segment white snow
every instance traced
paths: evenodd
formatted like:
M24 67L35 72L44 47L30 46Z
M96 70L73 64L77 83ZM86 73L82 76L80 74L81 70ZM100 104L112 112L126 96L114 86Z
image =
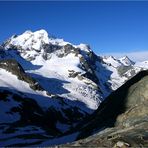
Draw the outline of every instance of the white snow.
M6 87L13 90L16 90L27 93L36 94L36 92L32 90L29 86L29 84L25 82L18 79L17 76L14 75L7 71L3 69L0 69L0 87Z
M27 31L20 35L14 38L15 37L12 37L10 42L8 46L6 47L9 48L9 45L13 45L18 46L26 50L28 49L33 50L40 51L42 48L43 43L46 44L50 44L48 43L55 45L64 46L62 45L71 44L68 42L66 42L62 39L54 38L48 35L48 34L45 30L41 29L41 30L33 32L29 31Z
M88 45L80 43L82 44L74 46L77 48L80 48L82 51L89 52L91 51L88 46Z
M48 34L45 30L41 30L34 32L34 33L30 31L27 31L21 35L17 36L19 37L13 38L12 37L10 44L18 46L20 46L24 49L32 49L32 48L36 50L40 50L41 48L42 42L47 43L49 43Z
M16 92L14 91L24 92L25 96L29 96L27 97L35 99L38 103L43 109L47 109L51 106L55 106L57 108L59 107L58 104L59 103L53 100L49 98L51 97L47 95L45 91L36 91L30 88L29 84L23 81L18 79L17 76L14 75L9 72L5 71L7 70L1 69L0 70L0 87L3 88L10 90Z
M41 69L40 68L38 72L42 73L44 76L44 74L49 75L47 74L46 73L46 72L49 73L50 71L54 71L59 74L65 76L69 77L67 76L69 76L69 71L67 70L73 70L77 72L83 72L83 70L78 67L80 62L79 63L79 58L74 56L74 54L71 54L67 55L68 56L61 58L56 57L58 56L53 55L51 59L45 62L44 63L43 67ZM31 62L35 65L38 65L38 63L42 64L43 62L42 63L42 58L38 59L40 58L38 58L33 61Z
M112 73L110 77L110 80L107 81L109 82L113 85L111 85L112 90L115 90L125 83L125 81L128 79L125 77L121 77L118 72L116 68L112 67L107 67L107 70L108 68L111 72L112 70Z
M103 64L100 64L98 61L96 64L98 68L97 69L96 73L99 79L100 79L100 83L102 90L104 93L104 98L105 98L110 94L112 90L115 90L121 86L127 79L128 78L122 77L120 76L116 67L118 64L115 63L116 66L112 65L108 65L108 62ZM105 88L106 83L108 83L108 84L111 89L109 90Z
M135 65L136 67L145 68L143 69L148 69L148 61L145 61L141 62L136 62Z
M117 67L121 65L121 63L119 63L119 62L115 57L111 56L107 57L104 57L103 60L105 63L110 65L114 67Z

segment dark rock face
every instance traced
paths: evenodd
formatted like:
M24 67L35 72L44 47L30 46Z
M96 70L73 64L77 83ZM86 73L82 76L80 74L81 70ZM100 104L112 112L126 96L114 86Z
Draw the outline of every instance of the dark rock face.
M78 55L80 53L80 49L78 48L76 48L69 44L68 44L64 46L64 52L67 56L69 53L75 53L75 55Z
M0 68L2 68L10 72L18 77L18 79L19 79L28 83L29 83L30 87L35 90L43 90L41 86L39 85L37 81L36 81L28 75L27 75L19 63L14 59L8 59L4 60L1 60L0 63Z
M46 60L49 58L51 53L55 53L55 52L59 51L61 52L55 54L60 58L61 58L68 55L68 54L73 53L74 53L76 57L80 52L80 49L78 48L73 47L71 44L67 44L63 46L56 45L50 44L43 44L42 47L44 50L43 58Z
M142 146L147 147L148 145L147 138L148 140L148 109L147 111L148 105L148 71L143 71L137 74L137 75L127 82L117 90L110 95L102 104L98 109L85 123L87 122L86 126L83 126L83 127L79 129L80 133L78 139L84 138L91 135L91 134L100 130L102 131L101 132L92 137L90 137L68 145L69 146L85 146L108 147L120 147L124 146L129 147L129 146L136 147ZM110 128L103 130L101 129L108 128L106 127L110 127ZM121 146L118 145L123 145Z
M82 73L80 72L76 72L73 70L68 70L69 72L69 77L70 77L74 78L80 74Z
M52 53L57 51L61 49L62 47L57 45L47 44L43 43L42 47L44 50L44 52L42 56L45 60L47 60L51 57L49 55Z
M132 69L132 66L119 66L117 69L120 76L124 76L124 75L128 70Z
M46 53L51 53L60 49L61 49L61 47L57 45L47 44L43 44L42 47Z
M99 81L94 71L95 69L94 65L95 67L95 62L96 62L95 58L92 58L92 59L89 57L86 59L83 57L80 58L80 63L82 64L79 66L83 68L81 69L83 69L87 72L81 76L83 76L91 80L97 84L99 84Z
M66 56L71 53L75 54L76 57L80 52L80 49L78 48L76 48L70 44L67 44L61 48L61 53L58 53L57 56L61 58L65 56Z

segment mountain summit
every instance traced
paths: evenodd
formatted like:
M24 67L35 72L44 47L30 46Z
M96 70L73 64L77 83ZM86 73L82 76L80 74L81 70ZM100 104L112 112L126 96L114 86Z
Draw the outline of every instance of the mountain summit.
M119 60L123 65L128 66L136 64L128 58L130 57L125 56L119 59Z

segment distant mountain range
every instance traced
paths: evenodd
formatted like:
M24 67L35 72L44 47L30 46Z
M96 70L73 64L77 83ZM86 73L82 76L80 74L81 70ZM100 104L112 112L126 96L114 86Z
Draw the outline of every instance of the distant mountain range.
M0 106L1 110L0 115L0 146L32 146L41 145L47 146L69 142L77 139L79 132L73 132L78 127L98 110L100 106L112 92L116 90L141 71L148 69L148 61L140 62L134 62L126 56L117 60L114 56L98 56L92 51L89 45L84 44L74 45L61 39L59 39L49 35L45 30L40 30L35 32L27 31L20 35L14 35L3 43L0 47Z

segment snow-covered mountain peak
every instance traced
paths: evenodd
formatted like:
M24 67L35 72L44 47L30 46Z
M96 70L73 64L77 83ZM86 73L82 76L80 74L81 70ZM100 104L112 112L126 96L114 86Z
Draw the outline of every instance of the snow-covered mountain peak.
M17 36L18 35L13 36L8 40L5 42L4 47L6 49L16 49L20 53L23 58L28 60L31 61L35 61L34 64L41 65L45 62L44 61L51 59L51 58L56 56L56 57L60 58L70 55L68 54L73 54L72 58L73 57L79 56L86 57L92 52L89 46L90 45L82 44L78 45L74 45L71 43L67 42L62 39L56 38L53 37L48 35L47 31L46 31L42 29L34 32L30 31L27 31L22 34Z
M37 37L43 36L47 38L48 38L49 35L48 34L46 30L43 29L33 32L30 30L25 31L23 34L19 35L20 36L24 37L25 39L25 36L29 35L34 36L39 36Z
M103 59L104 62L109 65L114 67L118 67L122 64L117 60L119 59L114 58L116 57L110 56L104 56Z
M84 51L87 52L91 52L93 50L91 50L89 45L81 43L80 45L74 46L78 48L79 48Z
M45 44L61 46L61 47L66 45L68 44L76 48L80 48L83 51L87 52L91 52L91 50L89 46L90 45L85 44L75 45L69 42L64 41L64 39L54 37L51 35L49 35L47 31L43 29L33 32L29 30L28 30L23 33L19 35L13 35L13 36L9 38L10 39L6 41L5 48L7 48L7 49L12 47L13 46L18 47L24 49L36 50L38 51L42 49L43 48L43 44Z
M119 59L116 58L112 56L104 56L103 59L103 61L109 65L114 67L127 66L131 66L135 64L128 56L125 56Z
M27 30L22 34L32 34L33 32L31 30Z
M56 79L67 80L73 84L73 81L77 83L78 82L84 85L89 84L92 89L96 91L94 86L97 86L97 90L100 89L100 96L107 96L111 91L116 89L124 83L128 78L132 76L140 70L139 68L135 70L132 65L132 61L126 56L120 59L114 58L116 57L110 56L98 57L91 49L87 44L74 45L70 43L65 41L62 39L49 37L48 33L44 30L40 30L34 32L28 31L18 36L13 37L5 44L4 49L15 49L8 51L10 55L16 59L22 65L25 70L31 69L30 66L34 65L40 68L35 71L31 71L30 73L34 72L38 74L43 75L43 77L51 77L55 76ZM29 66L26 66L26 61L30 62ZM130 71L126 73L129 69ZM96 108L95 106L91 108Z
M48 36L48 34L46 30L42 29L37 31L33 32L35 33L40 34L46 34L44 35Z
M131 60L130 60L128 56L125 56L119 59L119 60L123 65L128 66L133 65L135 63Z
M20 35L11 37L7 43L6 48L11 48L12 46L16 46L21 48L24 49L30 49L41 50L43 42L45 44L49 43L49 39L48 34L45 30L40 30L38 31L33 32L31 31L27 31Z
M100 103L103 99L103 95L102 89L97 86L99 80L96 75L95 71L97 56L93 53L88 45L82 44L78 45L74 45L68 42L66 42L62 39L54 38L50 38L45 30L40 30L35 32L28 31L18 36L13 37L4 45L4 49L11 49L9 50L4 50L7 52L23 67L25 71L31 75L35 79L37 79L37 81L41 81L43 88L47 89L49 92L57 95L58 91L62 98L63 97L68 99L79 100L80 98L80 102L84 102L87 106L93 110L97 109ZM46 79L53 79L53 81L46 82ZM62 86L57 89L55 88L58 86Z

